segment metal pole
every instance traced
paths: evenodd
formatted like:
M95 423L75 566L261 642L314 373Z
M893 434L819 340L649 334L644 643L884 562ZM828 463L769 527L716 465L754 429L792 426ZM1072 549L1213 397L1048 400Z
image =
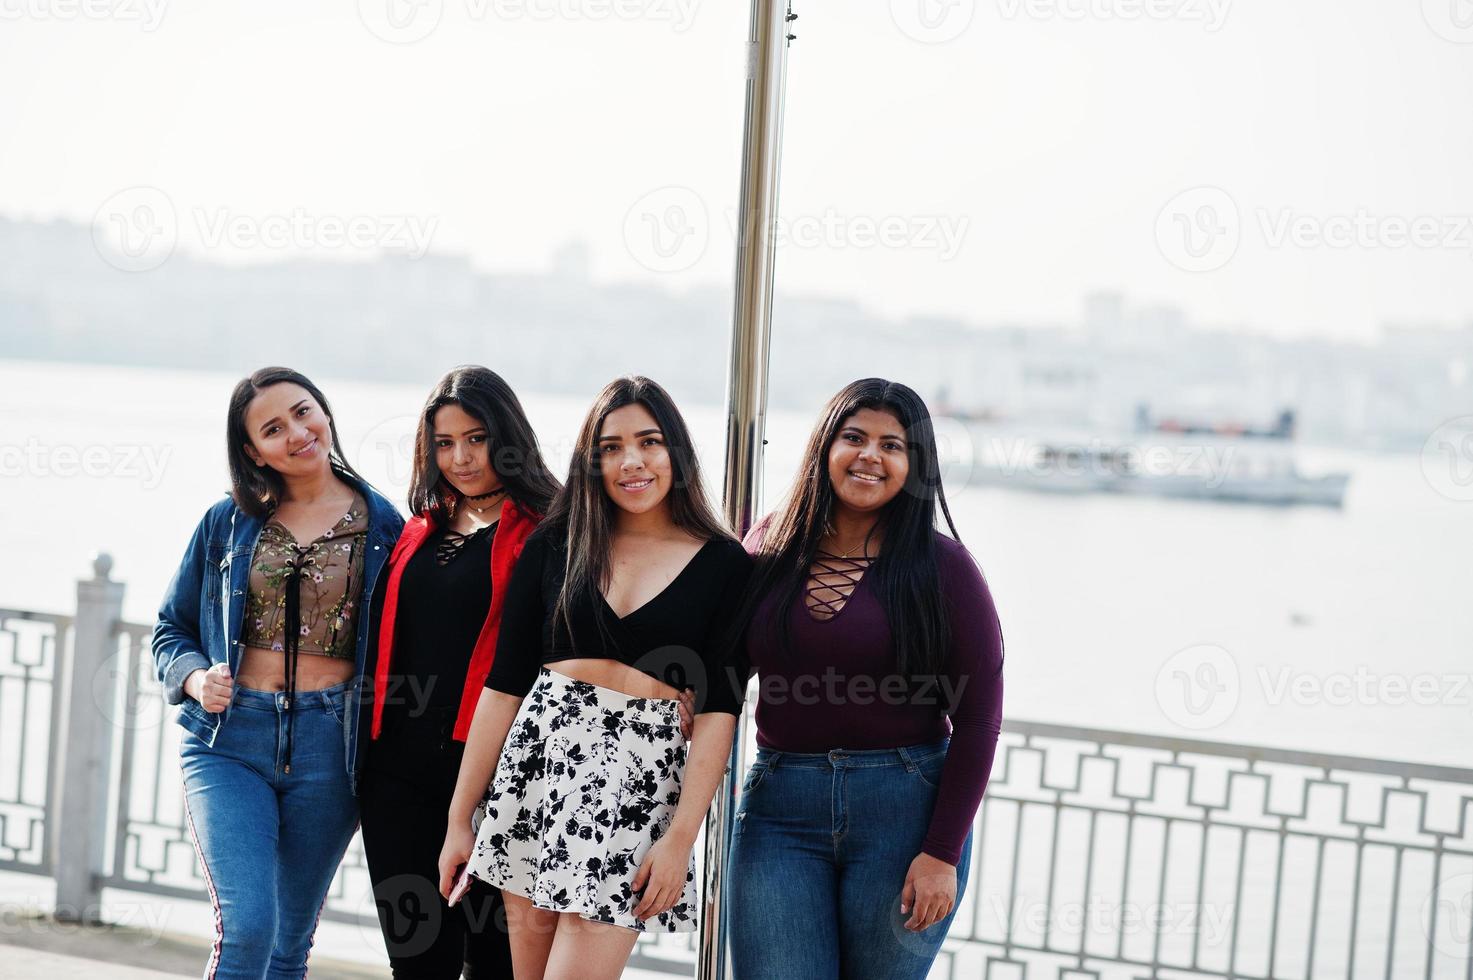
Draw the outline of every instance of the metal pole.
M752 0L748 44L745 118L735 278L735 297L727 396L728 412L724 506L730 525L743 535L750 527L760 498L774 273L773 234L777 207L788 26L788 0ZM725 980L727 964L723 893L724 873L746 726L744 716L739 716L727 772L706 820L702 917L697 977L701 980Z

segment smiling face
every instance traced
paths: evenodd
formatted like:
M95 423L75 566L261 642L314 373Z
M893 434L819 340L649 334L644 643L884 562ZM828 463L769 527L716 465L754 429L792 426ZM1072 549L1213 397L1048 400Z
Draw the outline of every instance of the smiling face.
M314 476L329 467L332 447L331 419L307 390L292 382L282 382L260 389L245 411L245 427L249 442L245 447L246 453L256 465L269 467L285 478Z
M643 404L634 403L612 410L604 419L595 446L605 493L623 510L632 514L646 513L665 504L672 480L672 465L665 438L654 417Z
M447 404L438 409L431 420L432 434L436 465L446 480L461 496L477 496L494 491L501 485L500 477L489 463L489 432L484 424L458 404Z
M903 487L909 472L909 460L903 427L895 415L887 411L865 408L844 419L828 453L828 474L839 504L862 513L877 511L893 500Z

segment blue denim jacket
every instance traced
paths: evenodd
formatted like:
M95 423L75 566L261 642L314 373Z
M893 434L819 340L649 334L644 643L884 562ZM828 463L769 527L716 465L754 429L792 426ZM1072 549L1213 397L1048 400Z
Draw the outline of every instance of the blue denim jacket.
M181 705L177 723L212 747L220 728L229 722L231 707L218 714L208 712L182 690L185 679L195 670L227 662L234 677L238 673L243 646L241 637L252 556L265 521L242 512L228 496L208 509L190 540L181 563L165 593L151 640L155 664L168 703ZM347 776L356 793L357 725L370 628L370 603L376 580L403 526L403 519L393 504L369 486L340 473L344 480L355 486L367 502L369 517L355 649L356 674L350 685L344 716Z

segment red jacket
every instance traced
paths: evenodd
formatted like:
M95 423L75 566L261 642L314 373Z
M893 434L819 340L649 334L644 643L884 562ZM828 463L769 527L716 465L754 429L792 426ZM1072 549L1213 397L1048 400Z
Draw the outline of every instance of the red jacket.
M487 616L473 648L453 735L458 742L466 740L478 701L494 657L506 586L527 538L541 519L541 514L520 507L509 497L503 504L500 519L492 540L490 563L493 588ZM382 614L374 687L375 692L371 733L374 740L380 736L392 657L398 596L403 572L409 560L434 528L429 519L422 515L412 518L406 523L390 556L387 570L388 578Z

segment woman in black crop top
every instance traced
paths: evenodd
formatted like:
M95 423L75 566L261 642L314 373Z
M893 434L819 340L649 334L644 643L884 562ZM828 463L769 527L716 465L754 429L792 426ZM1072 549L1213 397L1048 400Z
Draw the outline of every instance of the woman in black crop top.
M503 889L517 977L566 976L617 978L640 931L694 932L697 912L693 846L725 766L743 694L729 683L750 559L711 512L684 421L664 390L647 378L620 378L603 389L580 429L567 480L540 527L529 537L508 586L497 651L467 739L440 864L442 893L453 892L459 870ZM679 694L693 690L696 715L689 752L680 732Z

